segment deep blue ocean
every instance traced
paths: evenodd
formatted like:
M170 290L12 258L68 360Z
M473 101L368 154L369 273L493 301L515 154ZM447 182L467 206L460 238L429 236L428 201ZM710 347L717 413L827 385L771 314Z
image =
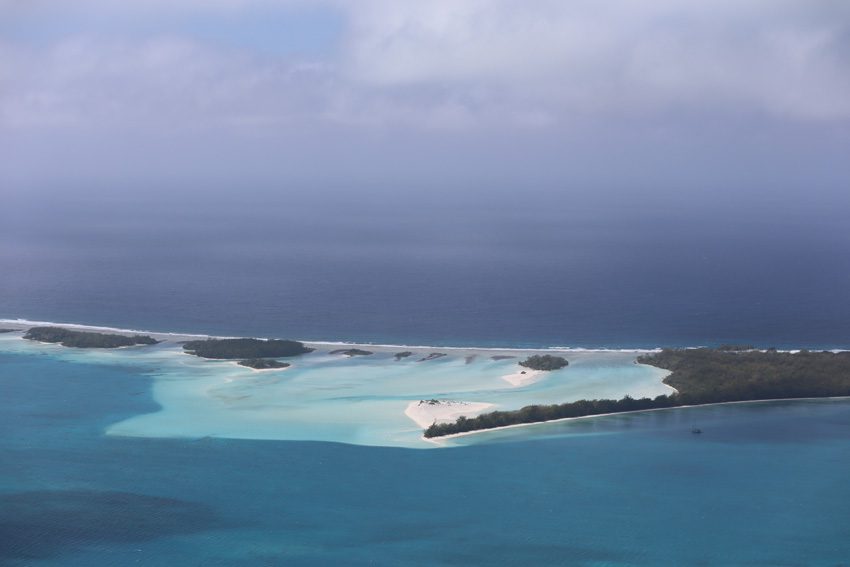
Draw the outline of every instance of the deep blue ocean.
M699 565L841 565L850 562L850 401L820 401L718 406L591 419L465 447L425 451L316 442L126 438L103 435L110 423L158 409L151 392L153 369L71 363L46 355L0 353L0 564L7 565ZM695 205L672 199L544 199L545 195L503 192L484 196L393 197L392 192L329 196L232 191L230 197L138 192L118 198L16 194L0 210L0 316L165 331L434 345L640 347L746 342L763 346L850 347L850 240L843 207L824 203L789 206L777 201L739 202L732 198Z
M150 377L117 367L62 362L46 355L0 355L0 565L17 565L425 565L842 565L850 556L850 483L850 403L829 401L768 403L748 406L719 406L602 418L549 427L546 435L454 449L424 450L365 447L330 443L205 439L189 440L106 437L102 428L123 417L157 409L149 395ZM689 432L695 422L705 431L698 437Z
M23 192L6 197L0 215L0 316L152 330L405 344L499 346L656 347L745 342L763 346L850 347L850 235L846 202L785 203L777 198L739 199L727 193L715 201L699 202L639 193L613 198L520 191L481 193L362 192L320 194L291 190L275 194L231 188L229 196L159 192L141 189L114 196L87 196L83 190L48 196Z

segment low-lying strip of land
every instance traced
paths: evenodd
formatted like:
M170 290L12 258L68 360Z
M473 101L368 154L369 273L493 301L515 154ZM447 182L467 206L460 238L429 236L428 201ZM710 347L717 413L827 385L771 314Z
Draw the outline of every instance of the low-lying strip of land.
M529 406L513 411L496 411L469 418L462 417L453 423L432 424L423 435L430 438L520 424L541 422L575 417L726 402L778 399L850 396L850 352L779 352L775 350L703 349L665 349L660 352L639 356L636 361L672 371L663 382L675 389L676 393L649 398L634 399L628 396L621 399L581 400L562 404Z
M311 352L315 349L307 347L300 341L271 339L237 338L233 339L211 339L184 342L183 348L186 352L203 358L218 359L251 359L289 357Z
M46 343L56 343L66 347L83 348L114 348L139 345L152 345L160 342L147 335L127 335L102 333L72 330L60 327L32 327L24 334L23 338Z

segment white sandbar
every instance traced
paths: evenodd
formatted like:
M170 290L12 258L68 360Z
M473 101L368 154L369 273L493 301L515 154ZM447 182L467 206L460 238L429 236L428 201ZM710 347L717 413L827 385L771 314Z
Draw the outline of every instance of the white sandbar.
M541 379L545 372L540 370L522 369L514 373L502 376L502 379L508 382L515 387L519 387L536 382Z
M409 403L404 414L424 429L435 423L447 423L456 421L460 416L471 417L495 406L490 403L470 402L450 400L438 400L434 401L424 400L418 400Z
M241 369L248 370L257 373L278 372L287 370L293 367L291 364L289 366L273 368L264 368L260 369L254 368L240 364L239 365L239 361L229 360L228 362L237 367Z

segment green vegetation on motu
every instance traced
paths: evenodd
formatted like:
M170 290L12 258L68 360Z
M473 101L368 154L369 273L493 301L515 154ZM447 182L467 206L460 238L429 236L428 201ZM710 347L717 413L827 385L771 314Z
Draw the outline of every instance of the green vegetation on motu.
M220 359L244 359L289 357L308 353L314 350L297 341L273 339L235 338L237 339L211 339L191 341L184 343L183 347L186 352L203 358Z
M131 336L123 335L72 330L60 327L32 327L24 334L23 338L36 341L51 343L58 343L65 347L84 348L113 348L140 345L152 345L160 342L147 335L135 335Z
M447 356L447 353L433 352L424 357L420 358L417 362L425 362L430 361L441 358Z
M649 398L634 399L628 396L618 400L581 400L565 404L527 406L517 411L499 411L483 414L473 418L459 418L456 422L431 425L424 433L427 438L505 426L603 414L698 405L723 402L777 399L850 396L850 352L816 352L802 351L795 353L768 351L704 349L665 349L658 353L639 356L636 361L672 371L663 381L676 389L677 393Z
M280 369L289 367L290 364L273 359L261 358L254 358L243 360L238 362L239 365L259 370L270 369Z
M568 366L568 361L563 357L546 354L547 355L533 355L518 363L522 366L533 370L550 371L559 369Z
M672 372L663 382L678 390L677 398L681 405L779 398L850 396L850 352L815 352L804 350L793 353L773 350L761 351L723 351L703 348L699 349L666 349L659 353L637 357L638 362L666 369Z
M414 354L410 351L404 351L402 352L396 353L394 356L395 360L398 361L404 358L406 358Z
M328 352L332 355L342 354L350 357L355 356L365 356L372 355L373 352L355 348L349 349L339 349Z
M16 329L9 329L4 328L0 329L0 334L16 332Z

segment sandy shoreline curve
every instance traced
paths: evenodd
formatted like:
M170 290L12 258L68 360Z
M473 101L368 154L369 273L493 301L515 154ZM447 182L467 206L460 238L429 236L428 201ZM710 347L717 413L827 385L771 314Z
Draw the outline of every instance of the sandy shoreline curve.
M831 401L850 400L850 396L832 396L830 397L777 398L760 400L748 400L721 402L705 404L674 406L670 407L635 410L562 418L544 421L515 424L491 428L475 430L428 438L423 435L422 439L429 442L438 443L442 440L457 438L497 431L564 422L611 416L634 414L705 407L739 404L751 404L773 402L825 401Z
M258 369L243 365L239 364L239 361L235 360L227 360L225 361L240 369L249 370L255 373L279 372L288 370L292 368L291 363L289 366L278 368L270 368ZM188 352L183 354L189 354ZM195 356L194 354L189 356Z
M492 403L458 401L454 400L417 400L409 403L406 408L404 414L425 430L434 423L447 423L456 421L460 417L472 417L490 408L495 407Z

